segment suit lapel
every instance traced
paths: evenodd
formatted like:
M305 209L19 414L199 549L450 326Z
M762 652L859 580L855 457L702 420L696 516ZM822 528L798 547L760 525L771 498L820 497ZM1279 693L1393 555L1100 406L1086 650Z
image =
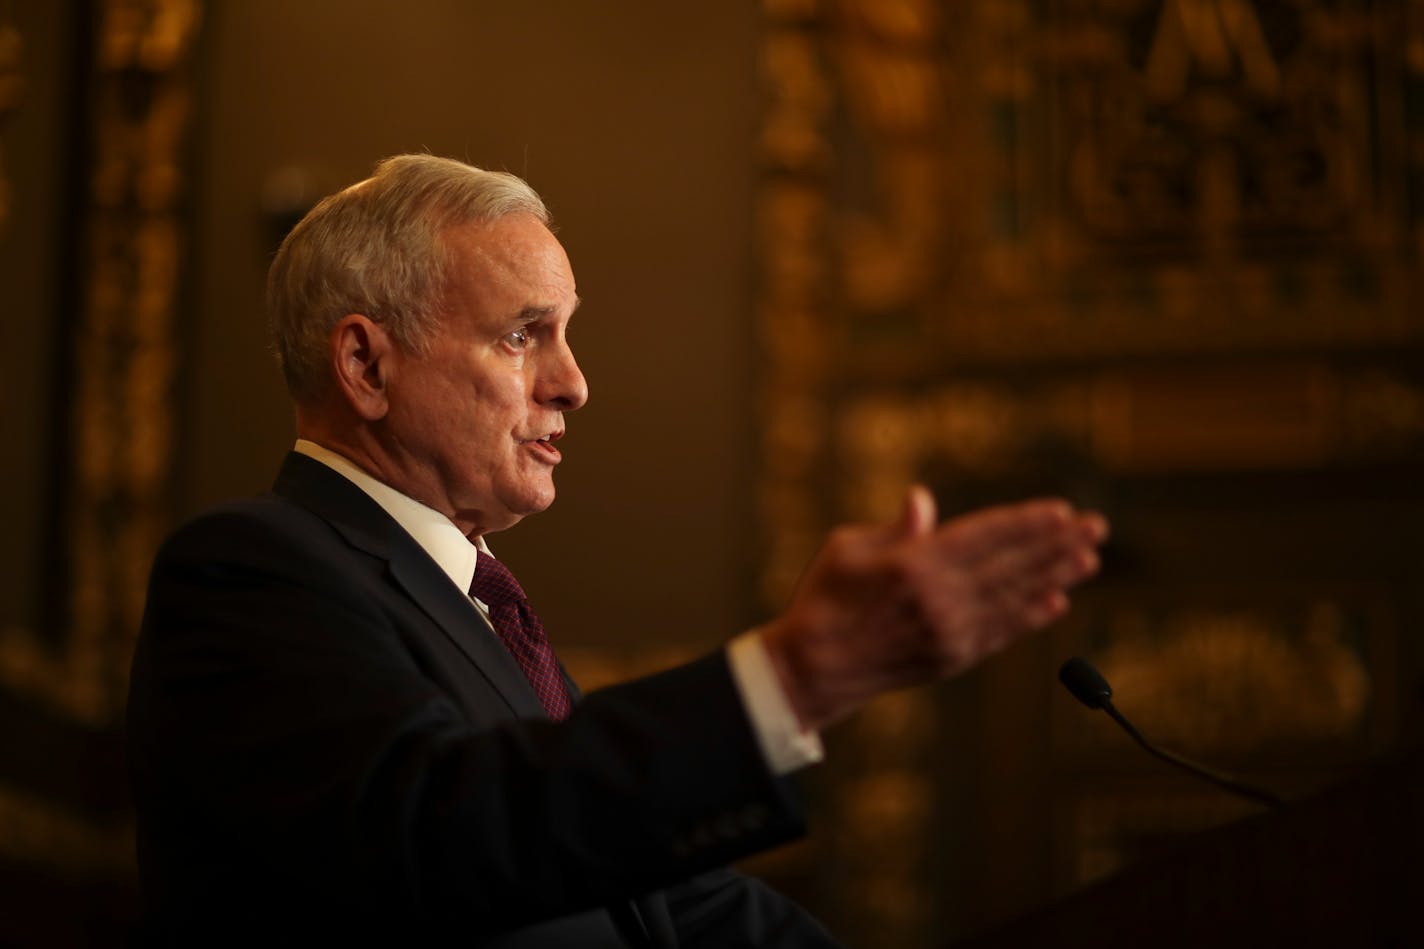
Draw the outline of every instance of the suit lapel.
M460 591L434 561L384 509L347 478L315 460L292 451L285 460L274 485L274 492L300 505L331 525L350 545L386 562L391 583L428 617L469 660L519 718L541 718L547 716L522 671L464 592Z
M517 663L466 595L454 587L445 573L420 550L424 561L400 556L392 557L389 562L392 579L440 628L486 677L501 694L512 710L521 718L545 718L546 713Z
M391 583L431 619L435 626L461 651L518 718L546 718L546 713L521 669L478 610L409 534L362 490L333 469L293 451L285 459L274 486L274 492L302 506L332 526L352 546L385 562ZM625 903L616 903L607 908L614 926L631 948L674 949L678 944L663 895L656 893ZM582 696L565 669L564 676L574 702Z

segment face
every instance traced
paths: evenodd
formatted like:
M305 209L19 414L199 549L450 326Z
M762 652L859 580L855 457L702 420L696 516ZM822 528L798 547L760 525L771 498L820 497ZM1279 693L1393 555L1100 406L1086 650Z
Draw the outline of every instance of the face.
M492 222L454 227L445 234L455 265L441 325L428 355L397 354L386 384L390 407L384 426L392 457L400 460L402 486L407 493L450 517L468 535L501 530L550 505L555 497L553 474L562 457L557 443L565 431L564 415L585 403L588 389L567 342L568 323L579 303L567 255L549 230L532 215L516 214Z

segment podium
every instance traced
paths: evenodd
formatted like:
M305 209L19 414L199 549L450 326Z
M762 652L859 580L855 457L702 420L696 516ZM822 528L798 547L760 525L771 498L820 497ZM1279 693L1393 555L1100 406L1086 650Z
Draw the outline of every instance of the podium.
M987 932L953 944L953 949L1006 949L1024 947L1080 947L1084 949L1260 947L1323 946L1345 947L1424 946L1424 748L1380 761L1341 784L1283 808L1202 833L1173 853L1145 862Z

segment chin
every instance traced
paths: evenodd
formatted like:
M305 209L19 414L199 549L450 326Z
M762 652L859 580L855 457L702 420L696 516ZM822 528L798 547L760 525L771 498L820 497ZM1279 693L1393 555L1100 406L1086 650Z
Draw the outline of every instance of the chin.
M542 491L517 499L517 503L512 503L507 506L511 526L526 517L543 512L552 506L556 494L551 488L546 491Z

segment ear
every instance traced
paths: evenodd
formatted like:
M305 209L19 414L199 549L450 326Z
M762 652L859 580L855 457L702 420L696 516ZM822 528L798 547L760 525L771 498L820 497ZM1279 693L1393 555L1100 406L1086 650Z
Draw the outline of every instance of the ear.
M336 388L355 413L366 421L375 421L385 416L389 408L386 383L395 355L395 344L382 326L364 315L350 314L338 321L329 338L329 349Z

